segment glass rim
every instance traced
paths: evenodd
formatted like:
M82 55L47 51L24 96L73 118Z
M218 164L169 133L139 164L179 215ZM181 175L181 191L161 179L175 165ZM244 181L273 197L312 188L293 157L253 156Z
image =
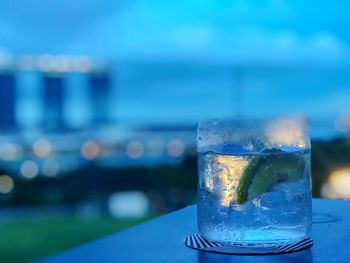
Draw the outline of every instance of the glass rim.
M211 148L219 145L230 144L240 144L255 148L256 144L261 144L260 148L269 149L273 148L280 149L284 147L293 147L296 149L310 149L311 147L309 132L309 122L308 118L302 115L287 115L285 116L261 119L211 119L198 122L197 127L197 150Z

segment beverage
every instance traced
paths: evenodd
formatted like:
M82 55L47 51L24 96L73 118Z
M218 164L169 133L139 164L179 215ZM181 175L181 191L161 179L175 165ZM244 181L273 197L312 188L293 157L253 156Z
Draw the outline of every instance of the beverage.
M226 144L203 150L199 149L198 156L199 179L198 192L198 227L201 234L209 240L227 243L233 242L252 243L274 243L285 242L307 236L311 229L311 202L310 179L310 149L294 147L269 148L259 151L252 151L242 150L243 146Z

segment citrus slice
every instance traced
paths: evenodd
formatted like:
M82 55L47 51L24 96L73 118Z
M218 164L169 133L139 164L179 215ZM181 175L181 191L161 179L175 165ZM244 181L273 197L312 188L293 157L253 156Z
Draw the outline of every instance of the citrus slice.
M246 196L245 201L254 199L256 197L260 196L269 190L269 188L277 183L276 173L274 171L269 164L268 166L267 163L263 164L253 177Z
M247 200L251 200L267 192L275 185L282 182L286 182L303 178L303 173L306 161L305 159L294 154L278 154L280 155L264 156L258 156L254 157L248 166L247 166L242 175L239 182L236 193L236 204L244 204Z
M265 161L264 157L262 156L255 156L248 165L243 172L238 184L236 192L236 203L241 204L245 203L246 199L247 199L248 189L254 176L260 168L260 167Z

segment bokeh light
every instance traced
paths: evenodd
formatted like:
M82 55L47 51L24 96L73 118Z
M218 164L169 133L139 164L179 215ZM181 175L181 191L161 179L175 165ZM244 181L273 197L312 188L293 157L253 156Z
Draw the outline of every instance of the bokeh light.
M56 63L55 62L56 66L55 71L60 72L67 72L71 69L69 68L70 64L70 57L68 56L63 55L59 55L55 57Z
M13 180L10 176L6 175L0 175L0 192L1 194L5 194L9 193L13 190L14 186L14 182Z
M72 66L73 71L84 73L86 73L92 71L93 67L93 63L91 59L89 57L85 56L79 56L72 58Z
M167 151L169 155L176 158L182 156L184 153L185 148L183 142L177 139L172 139L167 145Z
M238 186L239 180L239 176L241 175L248 164L248 161L243 157L237 157L239 156L234 157L229 155L218 155L213 163L211 169L219 172L217 178L220 178L220 183L216 182L210 177L205 180L205 185L209 191L215 194L218 194L221 198L220 202L222 206L228 207L231 203L235 190ZM227 189L223 192L222 189Z
M53 56L48 54L44 54L40 56L39 56L37 60L37 66L41 71L48 72L52 70L53 62Z
M307 139L307 134L305 130L305 120L302 118L276 118L268 123L266 127L266 134L268 138L270 144L275 145L296 146L302 148L308 147L309 143Z
M16 160L20 157L21 153L21 149L18 145L10 143L5 143L1 145L0 146L0 158L5 161L12 161Z
M59 172L59 165L57 161L53 160L45 160L42 165L42 172L45 176L50 177L55 177Z
M95 69L95 62L90 57L86 56L78 56L58 55L44 54L37 57L33 56L29 57L22 57L18 60L18 64L20 68L26 69L30 69L37 68L42 71L47 72L56 72L60 73L67 72L76 72L85 73L90 72Z
M99 152L99 146L96 142L92 141L85 141L81 147L81 155L87 160L92 160L96 158L98 156Z
M138 141L133 141L129 142L126 148L127 155L131 158L133 159L137 159L141 157L144 153L144 147L142 143Z
M32 179L38 175L39 170L38 166L35 162L28 160L24 162L23 162L20 169L22 176L28 179Z
M140 191L125 191L123 192L118 192L114 193L109 197L107 205L108 205L108 210L113 217L120 218L140 218L146 216L149 210L149 200L146 194Z
M37 157L44 158L50 155L51 151L52 151L52 147L50 142L44 139L39 139L39 140L35 142L32 148L32 149L34 153Z
M343 169L337 170L332 173L331 174L329 178L329 185L330 189L334 194L328 197L333 198L346 198L346 199L350 198L350 168L345 168Z

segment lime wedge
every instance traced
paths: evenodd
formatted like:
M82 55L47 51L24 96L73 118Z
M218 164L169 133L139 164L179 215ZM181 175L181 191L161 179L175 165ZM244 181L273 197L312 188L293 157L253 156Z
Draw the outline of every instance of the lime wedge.
M258 156L253 158L249 164L245 169L239 181L236 192L236 203L241 204L245 203L248 193L248 189L254 176L260 168L265 161L264 157L260 156Z
M269 188L277 183L276 173L274 171L269 164L268 166L267 163L263 164L253 177L250 185L248 188L248 192L245 201L254 199L256 197L260 196L266 192L267 192Z
M265 193L270 190L272 186L282 182L286 182L302 178L306 160L302 157L292 154L278 154L280 155L264 156L258 156L254 157L248 166L247 166L242 175L239 182L236 193L236 204L244 204L247 200L251 200Z

